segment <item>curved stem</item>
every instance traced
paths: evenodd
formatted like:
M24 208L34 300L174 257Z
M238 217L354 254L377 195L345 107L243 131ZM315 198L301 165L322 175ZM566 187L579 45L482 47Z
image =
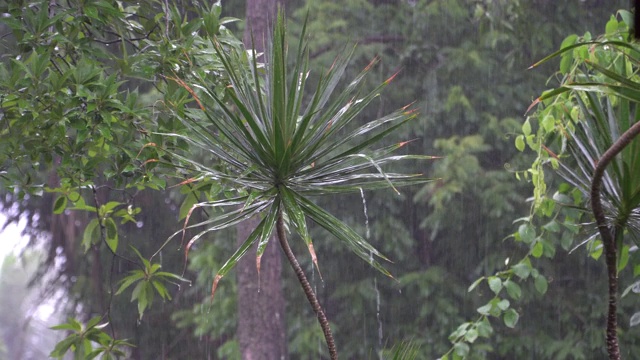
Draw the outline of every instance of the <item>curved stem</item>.
M277 219L276 228L280 244L288 259L301 285L308 300L317 316L318 320L323 331L331 359L333 360L337 360L337 351L331 330L326 316L310 284L289 245L287 239L282 212L280 211Z
M607 166L614 158L620 152L640 133L640 121L626 131L601 157L595 167L592 181L591 194L591 204L593 213L602 239L608 275L609 287L609 298L606 335L607 349L610 360L620 360L620 353L617 332L617 267L615 235L613 230L607 224L604 210L601 202L600 189L604 173Z

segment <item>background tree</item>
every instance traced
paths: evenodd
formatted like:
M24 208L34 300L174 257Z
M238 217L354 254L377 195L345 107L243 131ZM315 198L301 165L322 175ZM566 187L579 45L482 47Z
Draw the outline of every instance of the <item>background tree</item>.
M288 359L288 353L286 343L285 304L280 277L282 266L281 254L275 241L270 241L265 250L262 259L265 265L259 276L256 270L255 262L250 256L240 260L237 267L238 291L238 327L237 336L243 359ZM246 5L245 26L243 40L246 49L252 49L257 53L264 53L266 48L266 42L270 41L278 7L283 2L276 0L247 0ZM258 224L260 219L254 218L244 222L237 227L237 245L241 246ZM260 60L264 62L267 58L263 55Z

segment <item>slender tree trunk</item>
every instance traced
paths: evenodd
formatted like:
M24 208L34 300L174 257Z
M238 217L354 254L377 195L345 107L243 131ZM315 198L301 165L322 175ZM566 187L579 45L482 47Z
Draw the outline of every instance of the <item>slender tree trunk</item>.
M316 315L323 331L329 352L331 360L337 360L337 351L333 337L328 320L308 280L291 249L287 240L285 227L282 212L278 217L276 227L279 240L281 246L302 287L304 292Z
M591 204L593 213L602 239L608 276L609 285L608 308L606 338L607 349L610 360L618 360L621 358L620 354L618 337L617 332L617 289L618 285L617 268L616 239L622 229L617 226L614 231L607 223L605 212L601 202L600 188L606 167L614 158L619 153L640 133L640 122L636 123L619 138L602 156L595 167L592 181L591 196Z
M272 239L266 248L262 256L260 278L257 273L255 258L249 255L240 260L237 266L238 292L238 321L237 336L243 360L268 360L287 359L285 316L285 303L282 289L281 278L282 261L277 242ZM277 0L247 0L246 13L246 26L244 36L244 42L247 49L252 47L250 30L253 32L255 50L262 53L265 47L264 41L271 38L271 23L277 13ZM253 218L242 223L237 228L238 244L243 243L251 232L258 225L258 218Z

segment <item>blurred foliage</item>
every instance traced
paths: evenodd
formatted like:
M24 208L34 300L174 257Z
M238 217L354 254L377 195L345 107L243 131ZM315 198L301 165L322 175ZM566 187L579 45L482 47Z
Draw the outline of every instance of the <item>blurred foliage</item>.
M135 267L141 268L143 280L134 287L132 299L137 303L140 314L149 307L156 293L166 301L172 297L161 280L181 280L175 274L158 271L160 263L168 264L169 271L179 271L184 258L177 253L159 254L159 262L152 263L141 255L153 253L173 229L162 227L176 222L175 204L181 202L184 195L164 190L172 179L185 180L174 165L163 166L167 150L187 147L186 142L162 137L156 133L181 133L184 129L168 109L182 109L191 98L186 90L164 79L190 72L192 67L215 70L216 64L209 38L216 36L224 44L241 45L224 26L235 19L222 18L219 4L166 3L162 1L147 1L134 4L112 1L86 2L10 1L0 3L2 30L9 32L2 37L3 56L0 65L0 179L3 185L3 202L13 210L11 220L15 221L26 214L28 231L37 236L38 229L53 231L47 243L48 256L41 270L43 275L53 268L59 276L51 280L68 290L67 307L73 316L96 319L95 314L108 315L110 330L123 338L133 337L138 345L156 338L171 338L179 332L169 326L159 326L155 334L138 333L125 301L112 295L118 275L112 270L133 271L121 284L128 285L139 279ZM67 341L51 355L61 356L69 349L82 358L89 355L84 328L76 329L83 321L72 319L64 330L78 330L78 339ZM106 346L99 352L105 356L120 340L106 341L107 334L88 324L92 341ZM131 356L149 358L167 350L141 346L132 350ZM170 318L171 309L158 309L147 317L148 321ZM156 209L141 216L141 208Z

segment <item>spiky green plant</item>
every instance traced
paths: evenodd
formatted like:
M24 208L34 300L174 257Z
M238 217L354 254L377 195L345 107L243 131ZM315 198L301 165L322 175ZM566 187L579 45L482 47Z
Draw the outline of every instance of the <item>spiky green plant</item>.
M581 42L575 37L570 38L573 43L544 59L540 63L557 56L563 56L563 63L571 65L567 70L560 86L537 99L534 104L554 100L548 104L541 126L549 118L558 120L549 123L567 151L557 155L546 148L551 160L556 162L559 175L583 193L584 202L577 205L590 212L595 220L592 233L587 236L591 242L599 235L602 242L607 268L609 286L606 340L609 359L620 360L617 323L618 274L625 266L629 258L629 245L624 243L630 238L638 244L640 232L640 140L635 137L640 133L640 78L638 72L640 61L640 50L634 42L628 40L628 28L625 22L612 18L607 25L608 34L594 41ZM631 15L621 12L623 19Z
M318 266L312 240L307 227L308 219L330 232L357 255L387 276L391 276L378 260L386 258L360 235L340 220L314 203L311 197L386 188L426 182L422 175L387 172L383 169L386 165L403 160L425 160L433 157L418 155L392 155L407 142L372 148L383 139L416 115L408 106L359 126L354 121L365 107L391 82L393 76L371 92L361 93L361 83L374 64L377 58L339 92L337 88L353 52L336 59L332 67L321 75L311 96L305 97L308 74L308 53L303 30L293 65L288 65L286 29L283 15L279 14L265 63L260 65L254 56L249 56L247 67L247 53L216 43L212 44L223 65L229 84L223 91L211 87L206 79L197 75L191 80L174 79L194 96L200 106L188 110L183 122L190 131L188 136L176 135L213 156L211 163L203 163L183 155L174 155L194 172L192 179L208 179L223 182L228 189L237 189L237 196L199 203L192 208L185 222L185 228L174 236L189 228L205 228L187 242L185 250L186 255L193 243L209 232L229 227L257 215L262 216L259 224L216 274L212 288L212 297L220 279L257 243L256 263L259 273L261 256L275 228L281 245L301 284L321 324L331 356L335 359L337 354L327 319L287 242L287 227L294 230L306 244L314 264ZM199 208L225 209L221 214L199 223L187 225L192 211Z

